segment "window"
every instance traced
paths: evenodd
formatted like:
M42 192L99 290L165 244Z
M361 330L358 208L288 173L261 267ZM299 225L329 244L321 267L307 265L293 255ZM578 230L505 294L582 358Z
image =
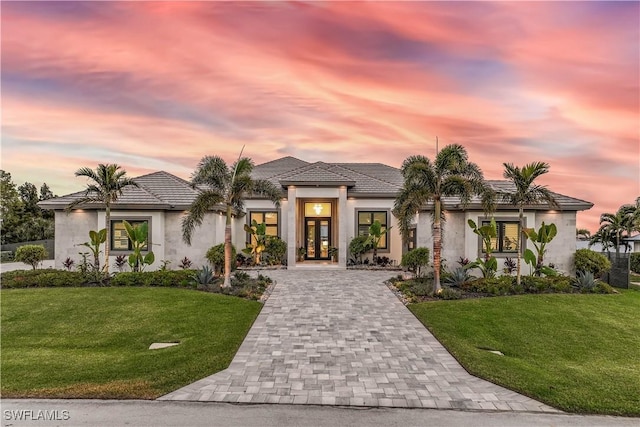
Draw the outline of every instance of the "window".
M518 221L496 221L497 229L497 238L492 240L492 247L493 251L501 253L517 253L517 244L519 225ZM483 221L482 225L488 225L491 221ZM482 248L482 252L484 252L484 248Z
M132 249L131 243L128 237L124 226L123 219L118 219L116 220L111 220L111 236L110 249L114 251L131 251ZM131 219L126 219L133 227L145 223L149 223L149 220ZM142 249L147 251L151 233L151 229L149 226L148 231L148 236L147 243Z
M369 228L376 220L380 222L383 232L387 227L387 211L357 211L358 229L358 235L363 235L367 236L369 233ZM380 249L388 249L387 238L386 233L381 239L379 246Z
M249 215L249 225L253 223L254 220L259 224L265 223L266 227L266 234L272 236L279 236L278 227L278 211L252 211Z

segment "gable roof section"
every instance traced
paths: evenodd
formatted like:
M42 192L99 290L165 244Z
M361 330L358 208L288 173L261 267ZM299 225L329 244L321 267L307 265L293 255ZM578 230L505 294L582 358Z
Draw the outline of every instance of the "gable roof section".
M344 185L348 187L348 196L353 197L394 197L402 186L402 177L398 169L378 163L328 163L322 162L308 163L292 157L286 157L280 160L256 166L253 173L254 178L270 180L274 185L281 186L295 185L304 186L335 186Z
M128 186L123 189L123 193L112 206L113 209L168 210L183 210L188 208L198 195L198 191L192 188L188 182L167 172L161 171L133 178L139 187ZM85 191L81 191L60 197L39 202L40 206L45 209L65 209L70 203L84 195ZM104 206L99 203L90 203L77 207L87 209L100 209Z

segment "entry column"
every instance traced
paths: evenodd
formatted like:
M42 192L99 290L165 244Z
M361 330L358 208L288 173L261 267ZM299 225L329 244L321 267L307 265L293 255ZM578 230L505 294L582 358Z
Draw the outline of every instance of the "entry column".
M296 221L297 199L295 186L289 184L288 189L288 202L287 225L287 236L286 240L287 246L287 265L292 268L296 265L297 248L296 237L297 230Z
M342 185L339 189L338 208L338 225L339 229L338 238L339 239L338 246L338 262L340 267L346 267L347 261L347 253L348 249L347 240L347 187Z

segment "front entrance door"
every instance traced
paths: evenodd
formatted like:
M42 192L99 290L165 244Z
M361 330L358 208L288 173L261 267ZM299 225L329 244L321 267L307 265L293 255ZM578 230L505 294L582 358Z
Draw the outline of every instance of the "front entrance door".
M311 260L318 260L329 259L329 248L331 245L331 218L307 218L305 222L306 255L306 259Z

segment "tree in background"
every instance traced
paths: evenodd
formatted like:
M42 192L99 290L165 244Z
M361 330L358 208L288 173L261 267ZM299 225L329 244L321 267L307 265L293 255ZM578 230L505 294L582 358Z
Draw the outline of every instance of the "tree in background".
M48 198L55 197L45 182L42 186L39 198L36 186L31 183L27 182L17 187L12 181L11 174L0 169L0 216L2 220L1 237L1 244L15 243L53 238L54 230L53 211L41 209L37 204L39 200L43 200L43 195ZM47 193L42 192L43 187Z

